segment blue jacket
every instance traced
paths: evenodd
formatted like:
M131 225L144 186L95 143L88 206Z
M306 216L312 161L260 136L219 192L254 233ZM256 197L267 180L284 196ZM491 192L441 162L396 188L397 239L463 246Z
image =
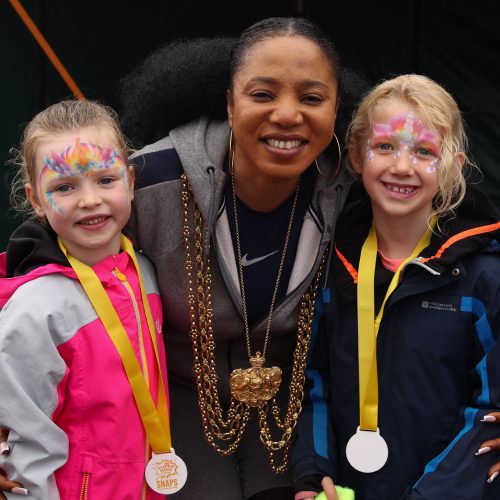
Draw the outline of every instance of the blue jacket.
M359 424L356 286L355 279L361 249L372 220L368 199L347 204L338 224L336 246L333 250L329 283L330 299L326 293L318 297L317 320L308 361L306 393L292 459L297 490L308 490L325 475L331 475L339 485L353 487L357 500L396 500L401 498L427 500L475 500L500 498L500 481L486 484L488 468L500 458L495 452L474 456L481 443L500 435L500 426L481 422L483 415L500 408L500 246L500 218L480 191L469 189L457 217L441 223L446 233L433 235L430 245L421 252L421 258L407 265L396 289L387 301L377 340L379 388L379 428L388 445L389 457L383 468L372 474L359 473L346 460L345 446ZM375 278L376 309L380 306L393 274L378 263Z

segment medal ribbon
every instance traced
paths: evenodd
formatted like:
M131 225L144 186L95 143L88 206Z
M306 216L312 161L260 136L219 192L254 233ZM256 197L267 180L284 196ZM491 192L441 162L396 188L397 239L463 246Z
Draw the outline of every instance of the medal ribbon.
M168 452L172 449L168 409L163 378L160 364L153 320L141 273L132 244L125 236L121 234L120 246L132 259L136 268L139 280L142 300L146 316L150 338L152 340L159 376L158 403L155 408L147 383L136 356L129 338L109 297L93 269L70 255L59 237L58 242L61 249L67 258L117 350L120 356L136 402L147 437L155 454Z
M432 234L432 228L427 230L422 237L410 256L402 262L396 271L390 283L379 311L375 319L375 304L374 281L377 256L377 239L375 227L372 225L362 248L361 253L358 274L357 303L358 325L358 349L360 429L374 431L378 430L378 382L377 359L377 348L376 341L386 301L397 286L401 272L407 263L417 257L422 250L429 245ZM434 219L431 224L431 228L435 225Z

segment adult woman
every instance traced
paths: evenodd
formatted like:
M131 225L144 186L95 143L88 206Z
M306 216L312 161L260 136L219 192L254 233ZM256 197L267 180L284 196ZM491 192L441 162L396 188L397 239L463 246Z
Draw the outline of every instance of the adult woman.
M178 498L293 498L289 475L275 473L267 466L269 450L275 471L281 470L300 407L304 358L313 303L310 288L323 264L325 251L331 239L334 218L342 203L344 180L338 170L339 154L321 156L333 139L338 102L338 60L330 41L307 20L274 18L261 21L244 32L234 48L227 99L228 123L211 121L205 117L171 131L169 136L135 154L139 172L132 229L138 243L156 264L166 308L166 341L174 354L167 360L171 383L172 432L177 452L186 462L190 479ZM282 380L276 399L284 429L272 429L271 400L265 398L275 387L252 388L268 375L274 380L280 379L275 368L281 369ZM270 372L243 372L259 352ZM201 220L193 215L193 202L200 208ZM299 334L297 327L300 304L303 312ZM201 236L197 253L193 234ZM215 455L205 440L222 453ZM193 380L193 345L195 349L195 375ZM229 386L232 371L234 384L232 394ZM249 412L255 405L259 418ZM249 375L251 388L243 384ZM261 360L253 360L255 370ZM203 431L199 424L201 410Z

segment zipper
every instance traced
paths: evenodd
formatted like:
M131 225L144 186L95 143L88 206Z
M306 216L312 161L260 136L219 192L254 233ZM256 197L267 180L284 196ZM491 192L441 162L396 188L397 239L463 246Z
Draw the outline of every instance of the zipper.
M89 483L90 473L84 471L83 476L81 489L80 496L80 500L86 500L88 497L88 491Z

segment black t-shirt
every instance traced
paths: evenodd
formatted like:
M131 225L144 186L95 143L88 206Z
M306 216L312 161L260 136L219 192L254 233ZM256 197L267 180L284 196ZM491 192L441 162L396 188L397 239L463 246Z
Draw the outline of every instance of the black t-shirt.
M268 315L276 282L295 195L295 191L287 200L274 210L270 212L258 212L248 207L236 196L242 265L249 326L251 326ZM310 168L302 175L295 213L276 299L275 307L286 294L294 262L303 221L305 215L308 209L314 188L314 170ZM235 255L236 262L238 262L237 244L234 217L233 199L231 181L226 183L225 194L225 201Z

